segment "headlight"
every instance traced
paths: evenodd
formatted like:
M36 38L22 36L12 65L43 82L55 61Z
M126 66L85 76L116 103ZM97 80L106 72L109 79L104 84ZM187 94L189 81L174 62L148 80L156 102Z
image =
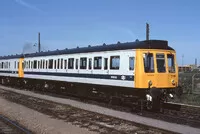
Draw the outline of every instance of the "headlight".
M152 86L152 81L150 80L148 80L149 87Z
M175 82L172 78L171 82L174 86Z

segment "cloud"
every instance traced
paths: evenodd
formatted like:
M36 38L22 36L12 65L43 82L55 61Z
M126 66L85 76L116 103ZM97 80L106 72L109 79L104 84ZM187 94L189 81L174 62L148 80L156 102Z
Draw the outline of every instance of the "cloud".
M25 7L39 12L44 12L42 10L28 3L23 0L15 0L15 2Z

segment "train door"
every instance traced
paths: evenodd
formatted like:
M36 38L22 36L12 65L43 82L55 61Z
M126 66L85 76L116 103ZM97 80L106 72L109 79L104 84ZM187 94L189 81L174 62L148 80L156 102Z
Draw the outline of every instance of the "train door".
M90 74L93 74L93 61L92 63L93 59L94 58L90 57L88 59L88 69Z
M109 74L109 70L108 66L109 62L108 63L109 59L108 56L104 56L106 57L102 57L102 74L108 75Z
M136 49L136 55L137 59L135 65L136 63L135 67L136 65L135 74L135 87L138 88L147 88L151 87L156 86L156 82L157 80L155 76L155 66L154 53L150 51L146 50L142 50L138 49L137 51Z
M18 76L21 78L25 77L24 76L24 58L20 58L18 64Z
M167 64L168 78L169 86L173 87L178 85L178 76L177 78L178 74L178 68L175 67L177 67L176 64L176 60L175 53L168 53L166 54L167 58Z
M166 68L166 62L167 64L166 60L166 56L165 52L158 52L160 53L155 53L155 59L156 63L155 61L156 70L156 74L155 74L157 79L156 80L156 87L161 87L165 88L168 87L168 74Z

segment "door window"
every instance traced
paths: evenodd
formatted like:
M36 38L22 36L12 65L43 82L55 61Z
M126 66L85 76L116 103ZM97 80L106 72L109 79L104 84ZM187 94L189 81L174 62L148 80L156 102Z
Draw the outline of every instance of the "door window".
M166 72L165 58L165 57L164 53L157 53L156 56L157 67L157 71L160 73L162 73Z
M134 70L134 57L129 57L129 70Z
M143 56L144 65L144 69L146 73L153 73L154 71L154 60L153 53L144 53Z

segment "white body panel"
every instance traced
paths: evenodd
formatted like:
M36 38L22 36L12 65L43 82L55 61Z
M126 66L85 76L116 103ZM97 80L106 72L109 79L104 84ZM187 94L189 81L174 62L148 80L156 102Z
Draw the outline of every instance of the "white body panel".
M53 69L46 69L46 62L45 65L45 69L40 69L37 64L37 69L32 69L26 68L25 67L24 72L45 72L62 73L85 74L96 75L102 74L100 75L125 75L134 76L135 73L134 70L129 70L129 57L135 57L135 50L131 49L129 50L123 50L109 51L97 52L72 54L54 55L50 56L30 57L24 58L24 61L32 61L36 60L40 61L42 60L57 59L63 59L63 69L55 69L54 66L54 61L53 64ZM32 74L28 74L24 73L24 78L44 79L49 80L61 81L72 82L85 83L89 84L108 85L113 86L130 87L134 87L134 81L126 80L122 79L120 80L92 78L85 78L61 76L43 75ZM68 58L70 58L79 59L79 63L80 65L80 58L82 57L87 57L87 68L85 69L79 69L81 68L75 69L75 59L74 62L74 69L64 69L64 61L66 58L68 63ZM94 57L97 57L108 58L108 69L105 70L103 66L104 64L103 62L102 65L102 69L93 69L93 65L94 61L92 61L92 67L91 71L88 67L88 63L89 65L88 59L90 58L94 59ZM0 69L0 76L5 76L18 77L18 74L12 73L4 73L1 71L10 71L15 72L19 70L14 66L15 61L19 62L19 59L10 59L8 60L0 60L0 62L4 62L6 61L10 62L10 68L8 69ZM118 70L114 70L110 69L110 56L120 56L120 66Z

